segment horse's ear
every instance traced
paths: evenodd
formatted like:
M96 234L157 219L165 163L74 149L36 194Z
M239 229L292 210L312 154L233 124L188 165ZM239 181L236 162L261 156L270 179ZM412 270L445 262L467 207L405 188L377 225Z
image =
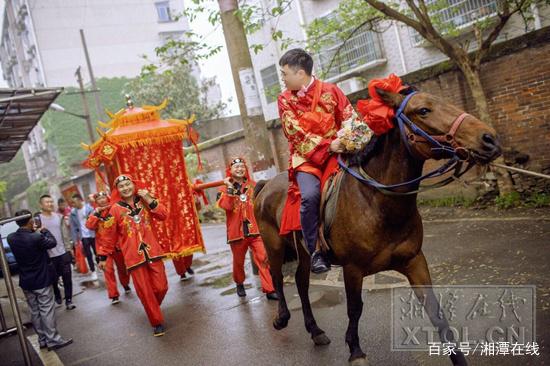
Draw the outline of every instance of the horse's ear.
M376 90L377 94L381 97L385 104L394 108L398 108L404 99L404 96L398 93L389 92L379 88L376 88Z

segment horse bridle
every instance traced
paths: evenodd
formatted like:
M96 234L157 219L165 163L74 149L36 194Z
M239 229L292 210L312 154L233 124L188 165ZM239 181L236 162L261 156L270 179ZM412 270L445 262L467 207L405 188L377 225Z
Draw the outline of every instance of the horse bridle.
M448 133L441 135L430 135L419 127L406 116L404 111L409 101L416 93L416 92L407 95L398 108L395 116L400 133L401 138L411 156L417 157L419 150L413 151L413 147L416 142L425 142L431 145L430 152L442 154L450 159L443 165L417 178L406 182L390 185L384 185L368 175L359 163L358 170L354 170L343 161L341 155L338 156L338 162L342 169L360 181L373 187L388 195L411 195L429 189L441 187L446 185L457 179L468 171L474 164L467 149L459 145L455 138L456 133L464 120L470 114L464 113L460 114L453 122ZM452 175L436 183L418 188L419 183L428 178L435 178L443 175L454 170ZM411 191L401 192L396 191L396 189L411 186L415 187ZM432 157L421 153L423 160ZM466 160L468 163L465 169L462 169L463 164Z
M459 145L455 138L456 133L464 120L469 114L465 112L461 114L454 120L448 133L441 135L430 135L420 128L407 117L404 111L411 98L418 93L414 92L406 96L396 112L396 119L400 130L401 136L409 152L413 157L417 155L413 152L412 147L418 142L424 142L432 145L431 150L434 153L441 153L449 155L451 158L455 157L459 160L466 161L471 157L467 149ZM428 159L432 156L420 153L423 159Z

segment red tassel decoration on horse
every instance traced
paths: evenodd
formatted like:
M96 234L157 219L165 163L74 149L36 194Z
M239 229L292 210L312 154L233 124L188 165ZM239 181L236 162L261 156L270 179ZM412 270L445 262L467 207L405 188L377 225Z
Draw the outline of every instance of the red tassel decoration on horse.
M386 91L394 93L398 93L405 88L400 78L394 74L390 74L386 79L374 79L369 82L368 86L369 94L371 98L366 100L359 100L357 103L357 109L371 130L377 135L385 134L395 126L393 124L394 112L393 108L385 104L381 97L377 93L376 89L380 89Z

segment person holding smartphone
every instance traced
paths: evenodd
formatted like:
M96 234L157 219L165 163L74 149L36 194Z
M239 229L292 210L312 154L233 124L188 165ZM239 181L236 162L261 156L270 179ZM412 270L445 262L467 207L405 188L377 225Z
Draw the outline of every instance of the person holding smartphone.
M25 295L31 314L31 321L38 336L40 348L57 349L73 343L72 339L65 339L60 336L56 328L54 296L51 285L56 277L53 269L49 264L49 257L48 252L56 248L57 244L56 239L52 233L41 224L39 215L35 215L34 221L31 217L31 212L27 210L21 210L15 213L15 217L28 216L16 221L19 229L8 236L7 240L19 266L19 284Z

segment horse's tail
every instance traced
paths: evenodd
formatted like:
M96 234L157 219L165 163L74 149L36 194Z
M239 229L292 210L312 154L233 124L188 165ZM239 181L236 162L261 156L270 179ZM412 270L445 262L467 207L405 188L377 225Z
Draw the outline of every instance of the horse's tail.
M254 198L258 197L257 196L264 187L268 180L261 180L257 182L254 189Z

